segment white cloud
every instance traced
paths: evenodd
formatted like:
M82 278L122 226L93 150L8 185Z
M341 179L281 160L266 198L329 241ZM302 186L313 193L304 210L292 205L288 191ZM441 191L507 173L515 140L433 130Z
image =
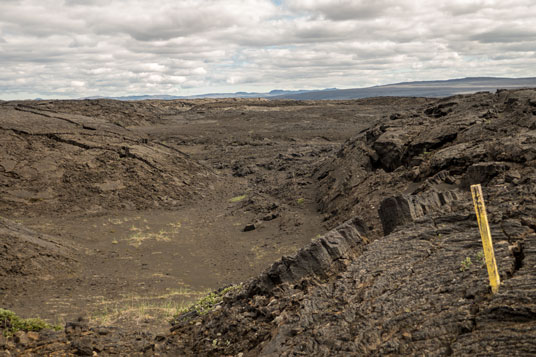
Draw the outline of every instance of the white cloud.
M74 80L75 81L71 81L71 86L74 87L84 87L86 83L84 81L80 81Z
M367 20L379 17L389 9L399 3L403 4L403 2L396 2L392 0L377 0L373 1L363 0L290 0L286 2L289 8L298 12L304 12L334 20L349 20L362 19Z
M441 0L437 1L287 0L278 5L269 0L71 0L2 0L0 4L0 99L28 97L80 97L94 95L163 94L183 95L206 92L337 87L353 87L411 80L441 79L468 76L536 76L536 34L533 24L536 13L536 4L531 0Z

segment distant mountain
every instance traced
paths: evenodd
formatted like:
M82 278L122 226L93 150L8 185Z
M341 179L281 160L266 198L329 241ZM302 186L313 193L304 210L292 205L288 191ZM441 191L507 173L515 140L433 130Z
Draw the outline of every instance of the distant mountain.
M128 101L137 100L163 100L186 99L215 98L260 98L306 100L331 100L354 99L383 96L430 97L444 97L459 94L465 94L483 91L493 92L500 88L509 89L528 87L536 87L536 77L524 78L472 77L468 78L434 81L424 81L406 82L362 88L344 89L331 88L320 90L297 90L293 91L281 90L273 90L267 93L247 92L223 93L212 93L188 96L154 95L146 95L111 97L88 97L82 99L111 99Z
M110 99L127 101L136 100L163 100L186 99L216 98L268 98L277 96L292 95L297 95L310 92L306 90L297 90L293 91L281 90L273 90L267 93L247 92L223 93L210 93L197 95L185 96L157 95L143 95L131 96L109 97L104 97L98 96L81 98L84 99ZM323 92L321 90L314 92ZM332 89L326 89L327 91Z
M471 78L456 79L436 81L425 81L407 82L362 88L316 91L309 91L304 93L294 94L285 94L273 97L272 99L316 100L340 99L353 99L383 96L435 97L444 97L459 94L475 93L481 91L495 92L498 89L509 89L529 87L536 87L536 77L526 78L506 78L484 77L473 77Z
M85 99L89 100L98 99L107 99L127 101L146 100L152 99L157 100L166 100L183 99L183 97L179 97L168 95L137 95L135 96L122 96L116 97L98 96L94 96L81 98L79 98L83 100Z

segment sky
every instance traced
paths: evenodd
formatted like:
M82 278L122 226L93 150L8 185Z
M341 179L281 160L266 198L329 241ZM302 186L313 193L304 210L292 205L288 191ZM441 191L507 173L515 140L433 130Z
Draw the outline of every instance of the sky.
M420 0L127 0L0 0L0 99L49 98L77 98L94 96L161 95L185 95L242 91L265 92L275 89L295 90L300 89L353 88L416 80L434 80L481 76L506 77L536 77L536 0Z

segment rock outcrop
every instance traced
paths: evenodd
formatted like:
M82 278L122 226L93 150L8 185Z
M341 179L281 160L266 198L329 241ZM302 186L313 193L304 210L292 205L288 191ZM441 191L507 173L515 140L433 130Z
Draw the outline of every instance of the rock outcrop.
M521 90L447 98L417 109L413 112L387 116L383 122L363 132L342 146L334 161L323 164L315 173L323 188L318 199L328 221L334 223L348 217L358 217L359 227L349 236L354 237L344 254L344 264L338 265L325 252L329 236L346 243L345 237L340 237L342 225L290 258L284 258L236 293L225 296L222 303L206 315L177 319L170 334L150 347L150 351L171 355L314 356L403 355L471 355L536 355L536 265L536 163L534 153L536 119L530 103L536 100L536 90ZM483 185L502 284L497 294L491 295L476 218L468 186L475 182Z
M367 235L373 237L383 236L383 231L378 209L382 201L388 197L402 195L416 195L429 191L446 192L460 189L466 190L470 184L477 183L493 185L520 181L521 175L527 178L536 175L534 161L536 157L536 119L531 104L536 98L536 90L518 90L514 91L499 91L495 94L484 93L440 99L433 103L422 103L409 110L392 114L386 113L384 120L352 138L337 152L337 159L327 161L318 168L315 174L321 188L318 194L318 202L329 223L334 226L356 215L368 224Z
M199 189L205 187L213 175L211 171L177 150L159 142L150 142L146 135L138 134L119 125L111 123L109 119L101 116L87 116L82 114L64 113L58 110L69 103L53 102L56 111L37 101L31 105L13 102L0 105L0 212L7 212L11 215L31 210L63 213L68 212L97 212L112 208L135 209L179 206L196 195Z
M76 255L74 249L60 242L57 238L38 233L12 221L0 217L0 277L3 283L0 290L7 289L6 285L11 278L21 276L26 276L31 279L52 279L58 275L68 274L76 268Z
M312 177L319 183L318 206L324 212L327 226L335 227L292 256L282 258L257 277L232 290L220 290L220 299L203 312L190 311L175 318L169 331L141 347L115 343L131 354L182 356L255 356L470 355L536 355L536 112L536 90L515 90L420 101L412 108L386 114L379 123L362 131L316 168ZM491 294L475 213L468 185L482 183L501 282L498 294ZM111 344L101 345L97 330L82 329L89 337L69 338L70 325L58 336L62 350L70 353L115 352ZM148 341L139 335L136 341Z

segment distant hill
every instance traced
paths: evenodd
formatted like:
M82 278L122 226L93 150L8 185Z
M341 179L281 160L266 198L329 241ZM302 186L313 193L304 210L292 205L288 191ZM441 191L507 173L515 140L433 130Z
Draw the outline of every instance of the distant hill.
M314 100L343 99L353 99L383 96L429 97L444 97L459 94L464 94L473 93L481 91L493 92L499 89L509 89L531 87L536 87L536 77L526 78L505 78L483 77L468 78L434 81L427 81L407 82L362 88L332 90L328 91L309 91L304 93L294 94L285 94L271 98L276 99Z
M331 88L320 90L297 90L293 91L281 90L273 90L267 93L247 92L223 93L212 93L188 96L154 95L147 95L112 97L89 97L81 99L102 99L102 98L128 101L153 99L164 100L210 98L260 98L306 100L331 100L354 99L383 96L428 97L444 97L459 94L467 94L482 91L494 92L498 89L511 89L529 87L536 87L536 77L526 78L473 77L469 78L434 81L426 81L406 82L362 88L342 89Z
M130 101L133 100L163 100L186 99L215 98L268 98L278 96L293 95L297 95L305 93L310 91L304 90L297 90L293 91L281 90L273 90L267 93L247 92L223 93L210 93L197 95L185 96L157 95L143 95L131 96L109 97L96 96L83 98L81 99L110 99ZM317 92L328 91L332 89L325 89L327 90L314 91Z

